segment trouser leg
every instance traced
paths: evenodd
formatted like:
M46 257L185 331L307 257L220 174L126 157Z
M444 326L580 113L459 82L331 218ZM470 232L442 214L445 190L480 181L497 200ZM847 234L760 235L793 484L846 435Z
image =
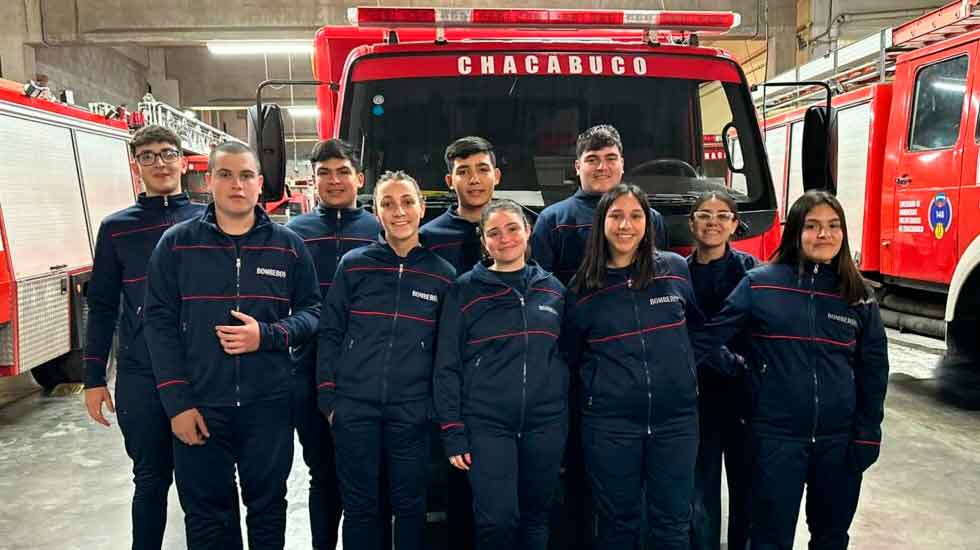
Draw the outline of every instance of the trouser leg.
M425 517L427 470L429 455L429 438L431 431L427 416L428 403L424 400L388 405L384 412L384 443L388 472L391 508L395 521L393 532L395 550L421 550L423 545Z
M335 443L337 473L340 484L344 513L342 532L344 548L362 550L380 550L379 472L381 461L383 433L380 407L370 404L337 397L332 427Z
M807 481L807 498L806 507L807 521L811 537L809 545L810 550L843 550L847 548L849 540L848 531L858 505L862 475L854 471L848 464L846 458L848 440L842 440L819 442L815 445Z
M727 420L722 436L722 442L729 499L728 504L729 513L728 522L728 550L746 550L749 534L750 512L750 465L748 432L743 421L733 415Z
M642 519L642 488L644 464L643 455L644 439L619 435L602 429L601 425L592 424L586 421L583 431L583 442L585 462L597 517L597 535L593 545L596 550L631 550L637 547L641 539Z
M524 432L518 442L518 473L517 488L520 517L520 550L546 550L548 542L549 517L558 483L561 460L567 439L567 424L562 420L541 427L535 430Z
M694 464L697 456L698 440L695 415L691 415L690 419L666 430L659 430L644 441L644 486L647 508L647 518L654 547L659 550L683 550L689 547L690 507L694 486Z
M472 460L468 474L474 497L472 506L475 524L476 546L477 550L516 550L517 537L520 524L520 512L518 494L518 475L519 467L517 434L504 431L478 430L469 432L470 452Z
M807 476L809 456L809 444L791 441L753 437L753 450L750 544L751 550L792 550L793 543L803 490Z
M290 419L290 399L278 399L251 404L237 408L234 449L237 459L243 501L247 511L246 520L250 550L283 550L285 543L286 509L286 485L293 459L293 429Z
M238 530L237 498L234 502L228 497L235 492L235 470L233 410L226 408L200 408L199 411L203 417L210 435L203 445L187 445L172 437L176 482L180 501L184 514L188 550L207 550L223 548L231 532Z
M157 550L161 548L167 517L167 504L169 488L173 480L173 439L170 422L160 402L153 376L120 371L117 377L115 402L117 417L124 439L126 451L133 462L134 493L131 507L133 546L134 550Z
M696 550L720 550L721 502L722 440L722 411L714 410L702 400L700 404L699 417L700 426L699 435L700 440L695 467L695 487L691 510L691 549Z
M338 540L338 530L342 511L339 488L336 471L333 437L329 424L317 406L315 387L312 375L303 371L293 374L293 419L302 448L304 462L308 466L310 478L308 498L308 506L313 548L317 550L335 550Z

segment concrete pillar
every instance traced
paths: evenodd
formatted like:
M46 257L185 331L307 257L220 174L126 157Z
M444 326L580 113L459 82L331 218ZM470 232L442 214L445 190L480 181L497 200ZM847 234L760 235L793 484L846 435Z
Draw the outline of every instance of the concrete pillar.
M173 106L180 106L180 89L178 80L168 78L166 68L166 57L164 48L151 48L147 50L149 63L147 78L147 82L151 86L154 97L158 100Z
M7 1L0 4L0 77L23 82L33 79L36 71L36 64L33 47L28 44L39 40L39 34L36 30L38 18L36 11L36 5L32 6L33 2L21 2Z
M796 65L797 38L796 34L797 10L796 0L773 0L768 3L766 16L768 21L768 26L767 79L791 69Z

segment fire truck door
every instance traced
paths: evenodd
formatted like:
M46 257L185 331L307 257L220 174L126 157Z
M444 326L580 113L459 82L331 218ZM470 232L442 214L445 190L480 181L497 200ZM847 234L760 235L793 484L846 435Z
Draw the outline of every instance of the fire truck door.
M974 42L900 66L896 78L912 84L903 100L893 107L906 109L908 123L896 154L897 160L894 170L884 173L894 181L885 181L883 187L895 190L891 210L883 212L883 225L894 225L893 240L884 247L883 253L891 252L893 271L890 275L906 279L939 283L948 283L956 262L956 226L962 213L958 211L959 188L963 159L963 144L967 134L969 103L965 100L973 82L971 68L976 52Z

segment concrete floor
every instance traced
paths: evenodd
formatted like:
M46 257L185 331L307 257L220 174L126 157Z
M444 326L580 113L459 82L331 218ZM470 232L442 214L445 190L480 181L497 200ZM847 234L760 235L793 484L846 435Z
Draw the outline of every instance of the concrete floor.
M962 411L938 400L936 382L931 376L940 349L936 341L910 339L891 332L890 355L893 369L886 406L885 439L881 460L866 475L859 511L851 530L852 548L880 550L977 550L980 533L980 516L976 511L980 489L980 412ZM118 429L99 427L88 419L79 395L53 398L42 396L27 376L0 382L0 418L0 549L117 549L129 547L131 480L130 466ZM287 549L309 548L308 516L305 502L306 470L298 451L289 484ZM185 548L182 519L176 495L173 491L165 549ZM795 549L806 548L806 526L801 517Z

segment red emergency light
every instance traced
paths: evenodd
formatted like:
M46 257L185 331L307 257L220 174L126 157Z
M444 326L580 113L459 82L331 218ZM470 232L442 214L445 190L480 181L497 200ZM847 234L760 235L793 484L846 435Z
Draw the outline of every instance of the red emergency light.
M468 27L593 28L653 29L711 33L724 33L740 25L740 14L733 12L707 11L604 10L554 9L510 9L476 8L356 7L348 9L348 19L352 25L364 27Z

